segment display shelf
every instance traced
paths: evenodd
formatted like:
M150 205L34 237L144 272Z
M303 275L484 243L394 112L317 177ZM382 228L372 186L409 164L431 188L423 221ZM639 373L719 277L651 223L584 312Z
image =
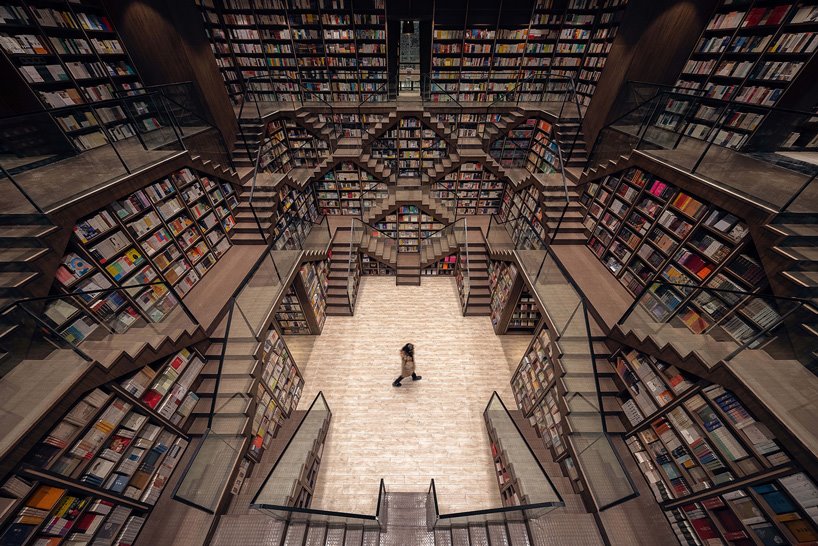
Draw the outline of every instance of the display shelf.
M111 383L91 391L74 404L62 418L30 451L0 489L5 498L14 500L14 508L4 520L0 540L3 544L63 544L86 543L130 544L158 500L189 441L181 428L195 405L195 395L190 391L204 366L204 359L196 352L184 350L173 356L143 369L121 383Z
M105 10L103 3L93 0L83 2L40 0L32 2L7 2L0 20L0 49L43 107L64 132L76 151L83 151L160 128L162 124L148 101L128 100L127 105L108 104L92 109L93 104L137 93L142 87L141 80Z
M585 0L572 0L566 3L549 0L537 0L528 23L518 24L512 28L475 25L469 23L469 13L463 23L435 22L432 35L431 60L431 78L434 85L430 100L447 103L455 98L460 102L501 100L513 91L523 101L561 100L563 93L569 90L567 81L550 79L552 74L576 79L579 102L585 105L589 103L611 47L627 2L623 0L606 0L590 3Z
M500 221L509 223L506 227L517 247L525 250L534 249L541 249L544 242L548 240L549 233L547 223L547 217L545 213L543 196L540 190L532 185L520 191L512 192L508 188L503 196L503 201L500 211Z
M308 262L301 267L299 274L304 287L304 291L319 331L323 328L326 317L328 274L329 267L327 261L322 261L318 262Z
M533 333L542 318L538 305L534 299L526 289L523 289L515 307L507 329L507 333Z
M449 155L448 147L445 141L416 117L403 117L396 126L388 131L372 143L370 154L373 158L383 161L392 172L397 172L399 178L416 178Z
M259 356L259 365L258 387L253 394L255 406L251 432L251 440L248 454L254 461L258 461L273 439L286 418L290 416L297 406L303 391L304 379L278 330L271 326L265 336Z
M232 100L241 103L243 91L247 91L249 100L261 102L320 101L373 102L387 99L383 84L387 81L386 26L385 4L382 0L357 4L345 0L305 2L298 0L197 0L211 47Z
M317 195L318 205L323 215L344 215L361 216L362 212L369 209L388 195L386 182L379 180L369 171L350 161L345 161L338 164L321 178L313 183Z
M734 2L726 0L719 4L682 71L676 86L697 94L697 98L676 97L666 103L657 120L657 125L699 139L712 139L718 145L739 149L752 138L769 113L769 107L775 107L815 54L818 43L814 38L814 24L818 19L818 7L807 2L782 2L769 3L758 1ZM718 125L723 126L715 134L712 129ZM724 111L727 101L730 109Z
M396 270L392 267L386 265L376 259L362 253L361 258L362 275L373 275L392 276L396 275Z
M540 321L541 314L536 303L527 292L524 282L515 264L494 260L490 260L488 269L489 285L491 293L490 310L491 321L497 334L512 333L532 333Z
M442 258L436 262L422 269L421 274L425 276L454 276L458 257L456 253Z
M138 321L159 322L179 304L176 294L183 297L232 246L227 231L235 222L232 211L238 205L232 185L188 168L184 168L79 220L74 227L69 249L56 273L55 291L64 295L119 287L123 289L108 293L84 294L50 303L46 315L52 325L67 339L75 343L81 342L100 325L110 332L121 333ZM127 287L160 281L167 284L136 288Z
M505 182L498 179L479 162L462 163L458 170L452 172L432 184L432 195L448 209L457 212L457 216L465 215L494 214L498 212L502 201L502 196L506 186Z
M386 215L382 221L375 224L375 228L396 240L399 252L411 253L420 252L421 241L444 227L432 217L426 214L418 207L414 205L405 205L400 207L393 212Z
M551 342L548 330L544 328L533 339L522 360L514 374L511 382L517 405L525 415L530 415L552 385L558 374L551 358L554 348ZM533 419L531 424L541 432L544 430L542 424Z
M275 314L276 320L285 335L304 334L311 334L310 328L300 301L292 285L285 295Z

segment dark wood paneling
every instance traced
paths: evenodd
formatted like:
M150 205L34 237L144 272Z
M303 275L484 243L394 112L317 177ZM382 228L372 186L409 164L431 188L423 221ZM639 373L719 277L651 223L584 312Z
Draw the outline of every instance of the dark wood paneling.
M191 1L135 0L126 2L115 0L104 0L109 13L146 86L177 82L192 81L209 120L221 131L229 147L233 145L237 129L236 118L223 81L205 33L201 15Z
M592 145L601 129L624 112L620 111L624 103L626 87L629 80L667 84L674 84L719 0L630 0L623 19L584 119L583 128L587 144Z

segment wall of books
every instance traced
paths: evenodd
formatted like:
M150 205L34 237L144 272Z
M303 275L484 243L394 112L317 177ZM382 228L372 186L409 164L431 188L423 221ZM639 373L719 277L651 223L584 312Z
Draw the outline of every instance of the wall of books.
M768 114L768 108L777 106L787 90L814 56L818 46L815 25L818 21L818 6L811 2L788 2L734 1L724 0L717 8L678 79L676 85L702 96L695 103L679 98L669 101L656 123L661 127L698 138L714 138L716 144L739 149L752 139L757 129ZM721 122L726 126L713 135L712 128Z
M233 212L238 203L232 184L188 168L183 168L82 219L75 225L69 249L57 270L54 291L68 296L48 303L43 317L70 342L79 343L100 327L102 332L123 332L139 321L160 322L179 305L177 298L186 295L231 247L229 234L235 223ZM165 284L127 288L156 282Z
M363 275L375 275L392 276L396 275L396 270L392 267L389 266L366 254L361 254L361 271Z
M393 172L397 172L399 177L420 177L421 173L431 168L449 155L447 143L417 117L402 117L397 124L372 143L370 153L372 158L382 161Z
M440 113L434 114L435 119L440 123L447 127L453 134L457 129L457 139L463 139L482 138L487 124L489 125L498 123L505 120L505 116L501 114L491 114L469 113L464 112L459 114L447 113Z
M446 175L441 179L431 184L432 195L448 209L457 212L458 217L462 215L493 214L498 212L506 185L504 181L498 180L496 176L485 168L483 164L478 162L462 163L458 169Z
M656 499L664 508L673 529L682 544L726 543L731 544L804 544L818 540L818 489L813 481L799 469L769 429L754 417L737 396L725 388L686 375L673 366L633 350L624 349L614 354L612 359L622 391L629 395L623 406L630 428L626 435L626 442ZM712 491L712 495L687 503L684 498Z
M28 454L17 471L0 487L0 500L4 507L0 544L132 544L189 443L183 428L198 399L192 389L204 365L204 360L199 353L185 349L169 358L146 367L130 377L93 390L80 399Z
M587 210L584 222L589 233L588 246L631 293L638 297L647 286L649 291L640 301L658 321L679 321L696 334L716 329L741 342L762 331L780 318L778 311L765 300L728 292L717 292L708 288L750 293L764 291L766 276L750 239L747 224L736 217L636 167L605 178L586 187L581 199ZM652 285L653 280L685 286Z
M455 272L457 260L457 255L453 254L442 258L436 262L422 269L421 274L425 276L441 276L439 275L453 276Z
M327 215L333 215L337 214L359 216L388 195L386 182L382 179L378 179L368 170L351 161L342 161L330 170L320 179L315 181L314 185L319 207L322 214Z
M245 89L251 101L287 102L292 101L348 101L353 102L385 100L387 75L386 34L386 12L383 0L353 3L349 0L322 1L300 0L197 0L211 46L231 97L238 103Z
M504 136L492 142L490 149L490 155L504 167L517 168L524 168L533 173L553 173L562 171L559 148L554 136L554 128L552 124L545 120L530 117L518 126L513 128Z
M284 184L279 189L274 201L273 223L271 227L276 249L295 248L304 241L313 224L318 223L319 215L315 194L311 186L302 191Z
M503 202L498 216L501 222L506 223L506 227L517 246L525 250L532 249L542 249L544 244L548 239L549 233L546 212L542 194L535 186L529 186L519 191L515 192L508 187L503 195Z
M431 236L444 226L431 216L425 213L417 205L403 205L385 216L383 220L374 224L374 227L398 241L398 252L420 252L421 240Z
M261 366L254 393L255 407L251 431L252 438L247 455L257 463L283 423L297 407L303 390L304 380L283 339L276 329L272 325L264 337L259 358Z
M432 100L440 102L457 101L494 101L511 95L525 101L545 101L555 98L562 101L562 94L570 88L567 79L555 79L549 75L557 75L575 80L580 104L588 104L605 63L626 6L627 0L571 0L567 3L550 0L538 0L527 24L504 28L482 25L471 25L469 13L457 24L436 22L433 29L431 55ZM503 7L499 6L498 20L502 21Z
M329 153L327 141L317 137L290 119L278 119L267 122L264 135L260 143L259 167L260 171L275 173L286 173L296 168L314 167ZM248 149L253 149L256 143L247 142ZM256 158L252 156L251 160L255 162Z
M128 100L126 112L122 106L108 103L95 106L96 118L90 109L94 104L132 94L142 87L141 80L116 31L107 16L102 2L95 0L81 2L59 0L27 2L5 2L0 8L0 49L44 107L66 134L77 151L83 151L160 128L160 115L148 101Z

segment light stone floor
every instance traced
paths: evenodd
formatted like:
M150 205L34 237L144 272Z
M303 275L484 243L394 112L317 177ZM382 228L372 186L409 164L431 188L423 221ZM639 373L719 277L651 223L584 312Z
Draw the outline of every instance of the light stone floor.
M426 491L434 477L441 514L501 506L482 412L495 389L510 409L515 408L509 381L530 340L529 336L495 336L489 317L465 317L461 314L455 282L450 278L424 278L421 286L396 286L394 277L363 277L355 317L328 317L321 336L286 336L286 341L305 378L305 390L298 409L306 409L321 390L333 413L312 508L374 515L381 477L389 491ZM420 382L405 381L400 389L389 386L400 371L399 348L408 341L415 345L417 372L424 377Z

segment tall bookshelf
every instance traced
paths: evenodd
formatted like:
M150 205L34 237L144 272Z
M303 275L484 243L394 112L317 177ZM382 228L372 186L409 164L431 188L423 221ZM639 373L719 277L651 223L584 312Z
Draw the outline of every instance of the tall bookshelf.
M414 178L420 177L423 172L431 168L449 155L447 143L419 119L415 117L408 116L400 119L397 125L373 142L370 153L373 158L383 161L390 170L398 173L398 177Z
M264 337L258 357L260 375L256 378L257 386L253 395L255 406L251 431L251 440L247 455L253 462L259 462L264 451L268 447L286 418L290 416L297 406L303 391L304 380L302 375L278 330L272 324Z
M290 249L296 247L305 240L313 224L318 223L319 214L316 196L312 186L302 190L297 189L285 184L280 187L274 199L274 207L273 222L271 226L271 231L277 249Z
M620 350L612 356L617 381L626 399L623 408L630 425L626 437L626 442L655 498L662 506L674 531L682 544L710 543L716 541L739 544L804 544L818 539L817 489L811 478L801 471L769 429L755 417L736 395L723 387L690 377L672 366L635 350ZM696 499L688 503L684 500L695 495Z
M529 118L519 126L510 130L505 136L493 142L490 149L490 155L504 166L511 167L524 168L533 173L542 173L547 174L562 171L562 167L558 145L555 138L554 126L546 120L535 118Z
M524 281L516 265L512 263L495 260L490 260L488 269L489 285L491 294L490 307L490 317L496 333L501 334L532 334L540 324L542 315L536 302L526 288Z
M31 2L9 1L0 8L0 48L10 64L14 66L43 107L65 133L76 151L83 151L161 128L159 115L148 102L129 98L126 106L114 104L94 105L104 101L138 93L143 87L139 76L105 10L103 3L95 0L79 2L64 0L40 0Z
M386 198L388 194L386 181L377 179L371 172L355 163L350 161L343 161L327 172L321 179L314 182L319 208L322 214L329 215L348 215L359 216L379 201Z
M678 320L696 334L720 330L741 343L775 323L780 317L779 311L766 300L729 292L716 292L707 288L751 293L760 292L766 284L766 277L750 239L748 226L735 216L669 184L641 169L633 168L588 185L581 199L587 208L584 223L590 234L587 245L634 296L639 296L645 288L650 287L639 302L657 321ZM650 285L655 280L691 286L692 288Z
M362 275L373 276L396 276L396 270L392 267L388 266L374 258L363 253L360 258L362 270Z
M451 254L453 255L446 256L434 263L422 269L421 274L424 276L454 276L458 258L457 254Z
M328 275L328 261L319 262L308 262L302 265L293 282L289 287L275 313L276 320L285 335L311 334L316 335L320 334L326 318Z
M470 162L461 164L458 170L452 172L432 184L432 195L450 210L457 209L457 215L496 214L499 210L506 184L485 168L483 164L478 162Z
M512 28L502 22L502 7L499 27L469 24L469 13L463 22L456 23L444 18L442 23L436 22L432 34L431 61L431 76L433 84L431 101L446 102L456 97L458 101L495 101L513 92L523 101L561 100L563 92L569 90L569 83L549 78L551 73L575 79L581 105L589 103L614 40L627 0L571 0L567 3L550 0L538 0L533 7L529 21Z
M402 205L393 212L389 214L380 222L376 223L374 227L396 240L398 247L398 252L409 253L420 252L421 240L431 236L444 226L415 205Z
M3 544L72 544L79 543L132 544L181 458L189 442L184 427L198 399L192 390L205 363L199 353L185 349L167 359L143 368L131 376L92 390L79 400L31 450L21 464L0 488L4 517L0 539Z
M245 89L249 90L251 101L340 101L353 102L386 100L387 62L387 36L385 3L381 0L354 3L349 0L197 0L211 46L232 99L238 103Z
M55 291L66 296L47 305L43 314L53 327L71 342L79 343L100 326L106 331L122 333L138 321L159 322L179 304L174 292L180 296L186 295L231 247L229 234L236 222L232 211L239 205L232 185L189 168L183 168L79 220L74 227L69 249L56 272ZM110 293L69 295L109 288L123 288ZM133 288L127 286L163 281L167 284Z
M532 185L522 190L514 192L508 187L504 194L499 216L501 221L509 223L507 228L511 235L512 239L519 248L528 249L541 249L543 242L548 240L548 229L544 206L543 197L540 191Z
M760 0L731 1L724 0L716 9L675 85L702 96L688 100L677 97L669 101L656 123L660 127L701 139L712 139L718 145L740 149L751 140L771 108L775 107L814 57L818 44L814 32L818 16L818 6L808 2L764 2ZM714 134L714 126L724 123L724 127Z

